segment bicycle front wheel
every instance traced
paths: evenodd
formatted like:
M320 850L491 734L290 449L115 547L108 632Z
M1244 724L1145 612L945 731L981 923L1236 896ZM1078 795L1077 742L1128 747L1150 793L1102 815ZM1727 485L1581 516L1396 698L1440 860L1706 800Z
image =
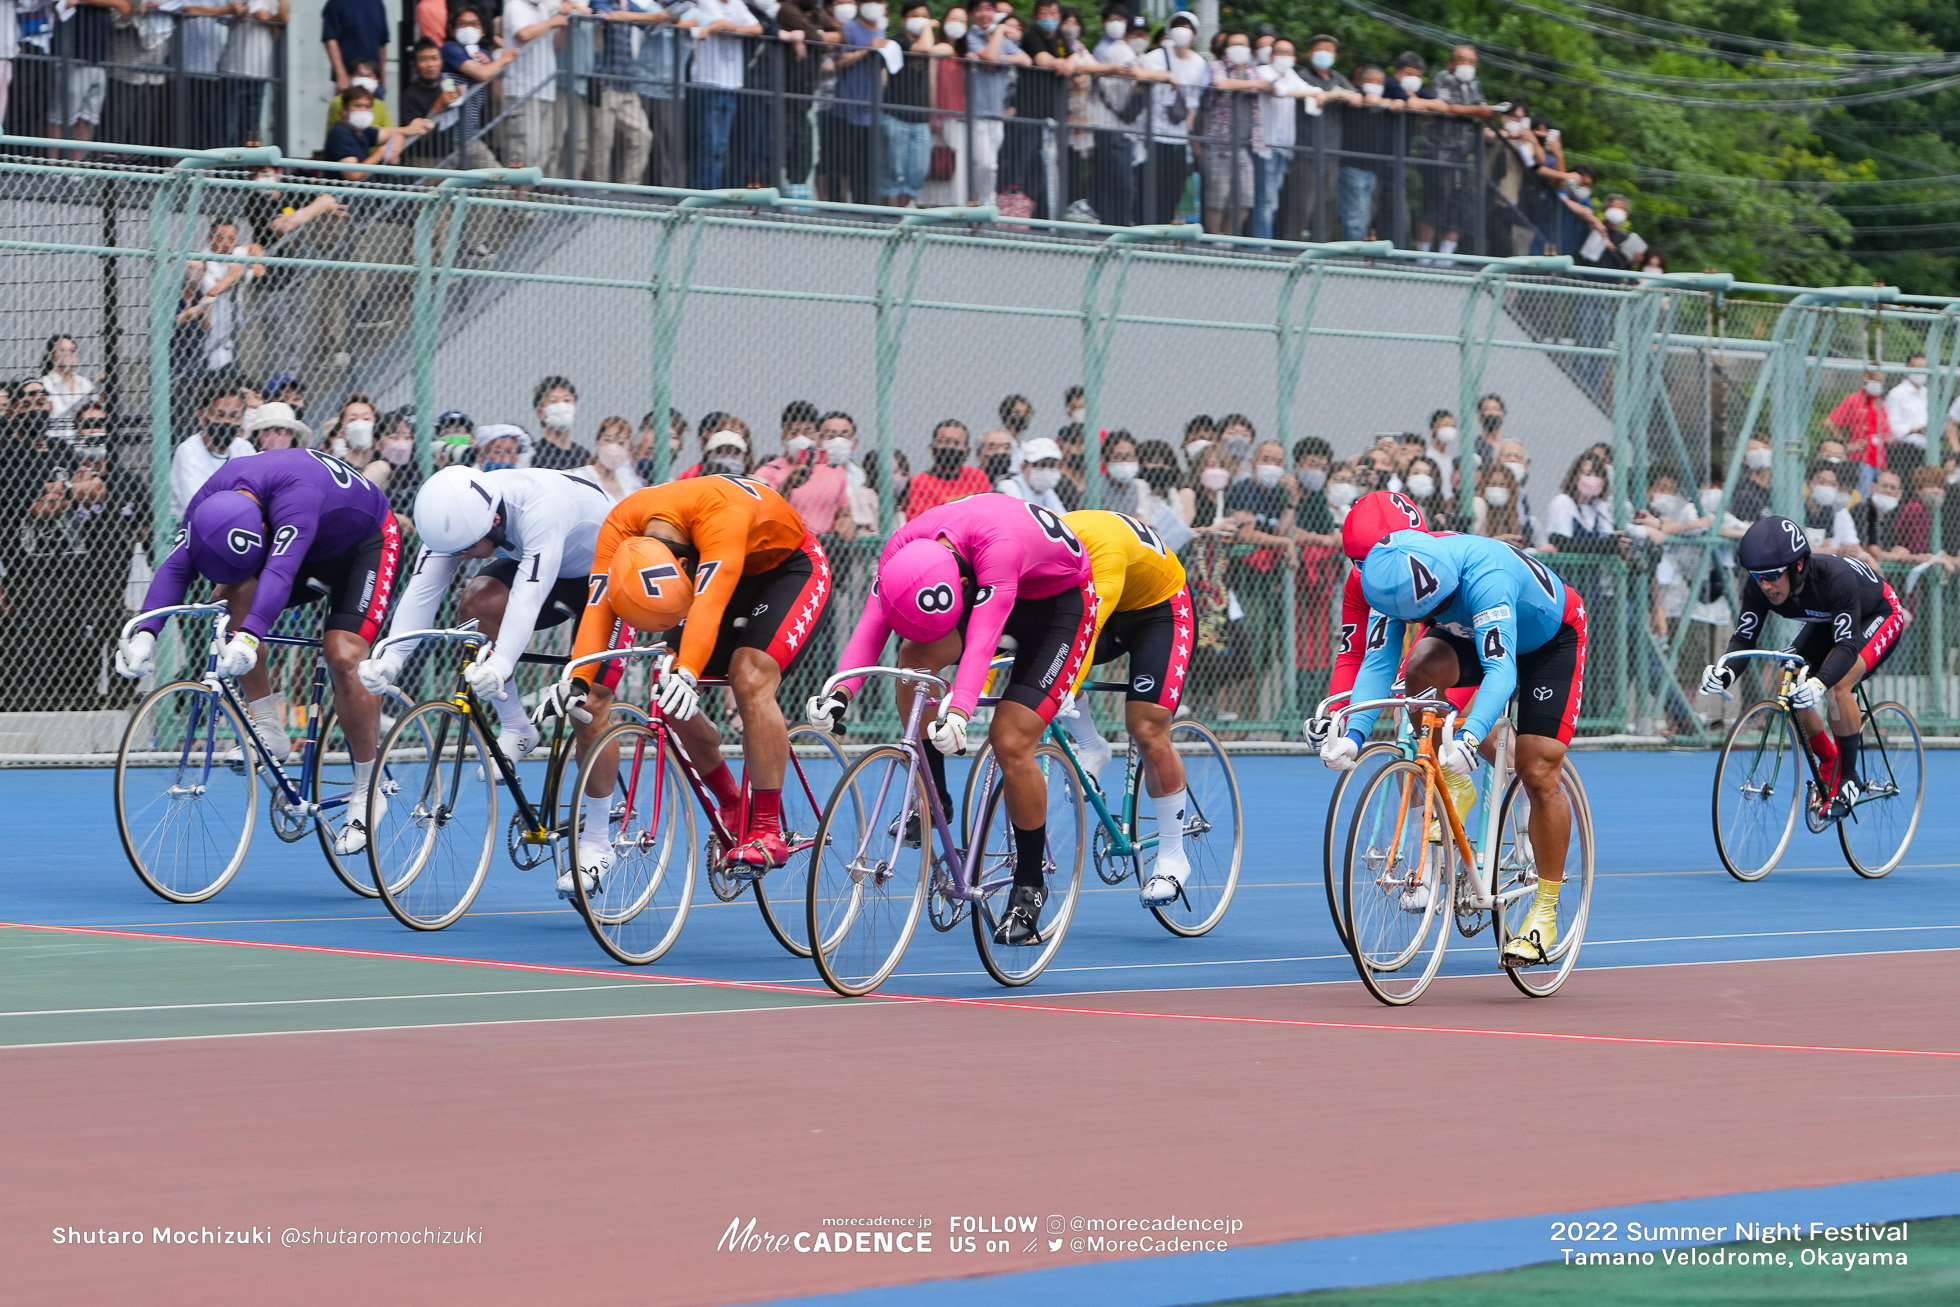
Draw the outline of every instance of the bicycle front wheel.
M579 769L577 785L565 799L571 819L563 855L574 860L573 880L577 905L595 940L612 958L635 966L657 961L677 942L691 906L696 870L693 804L665 728L628 722L602 734ZM606 833L614 861L589 890L575 863L586 820L584 799L590 770L601 757L619 757Z
M1393 1006L1409 1005L1422 995L1437 974L1447 946L1458 854L1444 823L1437 828L1444 838L1431 842L1425 829L1425 815L1436 824L1447 795L1419 762L1397 759L1364 783L1349 829L1344 858L1343 907L1351 929L1350 955L1366 988L1380 1002Z
M899 746L882 746L863 755L845 771L816 826L806 901L806 928L818 974L835 993L856 997L873 991L891 975L902 958L924 909L931 853L936 842L926 791L930 781L922 761ZM907 819L918 819L923 834L916 849L905 847Z
M123 735L114 773L116 819L126 855L143 884L160 897L175 903L201 903L220 892L243 865L256 818L256 756L248 744L245 723L220 694L199 681L184 680L157 687L138 707ZM237 763L220 760L231 751L241 754Z
M1035 750L1035 762L1046 787L1044 877L1048 893L1037 932L1027 944L997 944L993 936L1006 915L1013 882L1016 840L998 767L983 800L980 818L972 837L977 848L968 851L977 881L971 887L977 895L971 917L976 946L987 972L1000 984L1014 988L1028 984L1048 966L1060 948L1078 901L1085 853L1083 792L1079 774L1059 746L1044 745Z
M360 852L342 856L334 845L351 803L354 773L352 753L335 706L326 704L323 708L318 740L310 761L303 793L321 808L313 826L330 867L341 882L358 895L372 899L377 893L370 860ZM380 734L385 737L393 725L414 707L401 693L389 692L380 696ZM371 832L368 847L374 846Z
M378 892L389 912L404 925L417 930L441 930L462 916L480 891L496 847L498 830L494 764L487 764L489 744L471 716L447 700L431 700L404 713L383 741L370 780L369 813L375 813L366 850L370 893Z
M793 956L809 958L807 903L816 829L823 812L847 765L842 751L830 734L804 725L789 731L791 761L781 790L783 839L789 850L789 860L783 867L770 870L754 881L754 896L769 931Z
M1849 865L1863 878L1880 878L1898 866L1909 849L1921 814L1925 769L1923 745L1914 719L1901 704L1887 701L1873 706L1864 718L1858 760L1858 796L1852 809L1838 824L1839 839Z
M1804 787L1805 754L1796 737L1789 714L1773 702L1764 701L1746 710L1730 731L1718 761L1712 804L1713 825L1717 852L1725 868L1739 881L1759 881L1777 865L1793 834Z
M1589 803L1577 773L1568 758L1560 770L1561 787L1571 815L1556 917L1557 936L1542 965L1531 967L1503 968L1519 991L1531 997L1548 997L1559 989L1576 964L1588 921L1594 873L1594 845ZM1530 832L1531 800L1515 776L1508 785L1501 810L1497 873L1494 886L1499 954L1529 911L1538 887L1540 865Z
M1341 886L1345 836L1354 813L1355 803L1369 778L1386 763L1401 756L1401 749L1393 743L1383 741L1371 744L1362 750L1354 767L1338 775L1329 804L1323 852L1323 880L1329 914L1343 949L1352 948Z
M1240 795L1231 761L1213 732L1198 722L1184 721L1171 725L1171 742L1184 764L1186 803L1182 846L1190 867L1179 898L1149 910L1171 934L1193 938L1207 933L1222 919L1233 898L1241 871L1244 833ZM1131 769L1140 883L1148 883L1156 860L1157 819L1139 768Z

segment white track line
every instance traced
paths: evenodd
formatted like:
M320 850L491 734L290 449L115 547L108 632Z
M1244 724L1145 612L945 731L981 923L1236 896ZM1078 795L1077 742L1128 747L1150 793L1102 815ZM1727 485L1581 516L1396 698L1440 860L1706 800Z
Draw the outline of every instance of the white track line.
M194 1003L66 1009L0 1011L0 1019L140 1012L178 1011L338 1003L410 1001L416 1000L550 994L615 990L664 988L646 980L616 984L583 986L544 986L535 988L437 993L399 994Z

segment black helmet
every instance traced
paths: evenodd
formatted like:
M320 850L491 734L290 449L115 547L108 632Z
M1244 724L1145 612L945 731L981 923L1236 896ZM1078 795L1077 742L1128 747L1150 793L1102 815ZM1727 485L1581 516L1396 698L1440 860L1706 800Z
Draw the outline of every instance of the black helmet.
M1738 546L1738 560L1743 568L1753 574L1764 575L1779 573L1807 558L1811 552L1809 540L1802 526L1786 518L1771 516L1760 519L1747 529Z

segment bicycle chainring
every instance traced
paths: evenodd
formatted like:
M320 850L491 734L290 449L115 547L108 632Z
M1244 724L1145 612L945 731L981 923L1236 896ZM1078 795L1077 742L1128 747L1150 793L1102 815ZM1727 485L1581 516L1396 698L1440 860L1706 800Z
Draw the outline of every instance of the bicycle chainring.
M554 856L554 846L558 837L557 832L551 832L543 842L533 843L526 839L529 833L524 824L523 817L521 813L513 815L507 830L507 847L511 861L519 870L532 870L552 860Z
M704 858L710 886L717 899L723 902L730 902L740 897L751 883L748 878L735 876L725 858L719 835L710 835L704 845Z

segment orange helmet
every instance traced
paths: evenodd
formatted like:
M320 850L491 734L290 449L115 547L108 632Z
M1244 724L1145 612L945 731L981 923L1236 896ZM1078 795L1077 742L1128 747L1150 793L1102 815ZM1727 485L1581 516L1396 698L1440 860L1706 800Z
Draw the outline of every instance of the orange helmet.
M687 615L695 593L691 581L682 571L674 552L665 542L648 536L637 536L624 541L614 553L609 570L608 593L613 610L633 628L648 632L664 632L680 624Z
M1357 564L1361 563L1373 546L1395 532L1410 529L1424 531L1429 529L1421 511L1412 498L1399 492L1377 491L1364 496L1353 505L1342 524L1343 549L1348 558Z

